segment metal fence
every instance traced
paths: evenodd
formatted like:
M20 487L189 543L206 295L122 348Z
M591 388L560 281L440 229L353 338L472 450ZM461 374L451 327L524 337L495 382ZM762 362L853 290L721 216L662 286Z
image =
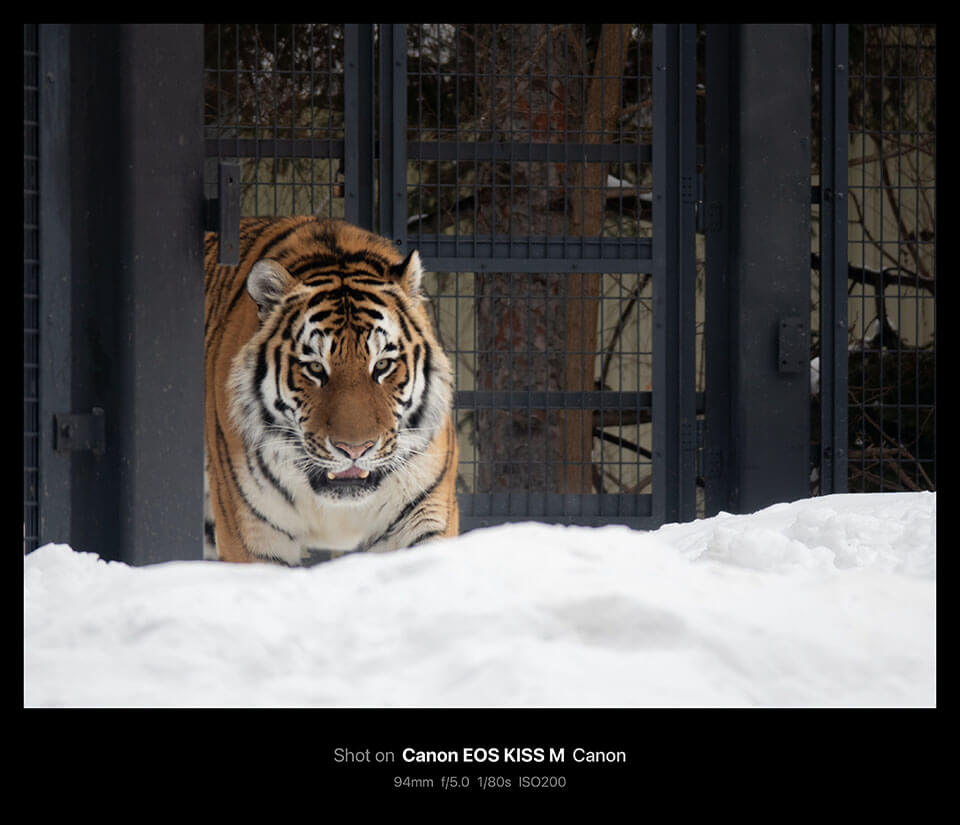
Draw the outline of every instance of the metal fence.
M306 24L185 26L24 24L24 550L45 539L97 542L112 502L130 492L129 467L151 479L162 463L168 491L193 514L193 441L166 463L148 450L162 426L141 411L172 420L161 399L131 377L139 364L101 357L132 327L148 344L180 318L184 340L199 341L192 319L202 304L192 237L200 231L196 169L205 163L203 187L209 204L208 228L224 227L221 162L239 163L239 214L343 216L422 253L437 330L456 368L456 420L461 443L460 492L464 528L516 519L645 527L781 500L809 493L936 488L935 292L936 276L936 29L925 25L766 26L637 24ZM192 418L203 365L180 369L170 340L163 351L142 350L183 389L176 415ZM109 442L55 441L55 416L102 428L105 405ZM150 532L136 496L126 500L118 547ZM118 317L149 295L156 310L146 317ZM158 500L156 524L193 523L193 515L174 518ZM807 133L806 95L812 81L810 145L789 137ZM153 171L160 155L183 191ZM74 350L75 328L101 343ZM173 242L177 261L146 246ZM203 83L202 153L195 127ZM130 558L155 560L168 550L158 547ZM811 280L805 261L810 226Z
M816 297L822 317L821 337L814 345L814 398L820 400L813 439L822 445L820 474L814 478L813 492L931 490L936 488L936 208L936 28L930 24L858 24L824 28L826 35L818 44L823 56L819 88L824 163L817 188L821 247L813 265L826 276ZM841 28L839 39L831 38L831 28Z
M459 486L464 527L519 517L582 523L618 521L639 526L695 515L694 225L696 196L695 28L630 25L416 25L209 26L207 30L207 182L213 197L220 159L240 159L243 215L308 213L346 218L377 230L404 248L417 248L431 274L427 285L437 329L455 367L457 426L461 442ZM656 54L672 71L653 72ZM659 280L659 309L652 291Z
M39 95L38 80L38 24L24 24L24 133L23 137L24 177L24 514L23 531L24 553L36 548L39 535L38 467L39 463L39 392L38 388L39 352L39 267L38 128Z

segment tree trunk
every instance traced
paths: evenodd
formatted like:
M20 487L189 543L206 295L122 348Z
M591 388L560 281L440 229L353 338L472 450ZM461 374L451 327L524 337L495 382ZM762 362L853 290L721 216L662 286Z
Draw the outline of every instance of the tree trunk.
M567 354L565 386L568 391L588 391L594 388L594 368L599 345L597 329L601 289L601 275L597 273L572 273L568 279L566 308ZM630 34L630 26L623 24L604 24L586 99L584 143L602 143L606 133L615 127L621 105L621 80ZM570 236L598 237L602 235L605 197L606 165L601 163L582 163L574 166L570 218ZM593 411L588 410L569 410L565 416L565 466L564 493L589 493L592 488Z
M574 76L582 73L582 45L578 35L561 26L525 25L490 26L479 46L483 69L491 75L483 109L487 122L493 126L494 140L515 144L515 162L486 164L479 170L481 199L478 231L499 237L564 235L564 164L523 161L525 143L564 142L578 128L583 96ZM565 381L566 276L558 273L478 273L477 278L478 389L562 391ZM477 411L478 487L479 492L524 491L557 491L563 484L563 424L561 411L540 409L488 410Z

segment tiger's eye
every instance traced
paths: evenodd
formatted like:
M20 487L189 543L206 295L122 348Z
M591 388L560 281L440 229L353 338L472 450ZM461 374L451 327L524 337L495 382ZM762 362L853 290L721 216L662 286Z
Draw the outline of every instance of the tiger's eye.
M375 363L375 369L379 371L386 370L390 364L390 359L382 358Z

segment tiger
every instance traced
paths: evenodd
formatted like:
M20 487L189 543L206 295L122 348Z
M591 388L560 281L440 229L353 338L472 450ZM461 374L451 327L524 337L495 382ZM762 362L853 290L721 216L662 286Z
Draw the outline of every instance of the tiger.
M456 486L458 447L452 412L453 372L428 316L420 256L415 249L405 256L391 241L339 219L300 217L241 219L238 266L217 264L218 235L205 235L205 559L303 566L361 551L391 551L459 534Z

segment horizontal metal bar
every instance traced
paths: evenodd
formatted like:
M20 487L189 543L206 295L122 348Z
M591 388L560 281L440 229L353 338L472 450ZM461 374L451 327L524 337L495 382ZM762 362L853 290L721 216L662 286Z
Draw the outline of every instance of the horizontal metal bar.
M459 527L461 534L474 530L527 521L546 524L553 524L569 526L602 527L616 524L639 530L656 530L662 523L651 515L634 517L614 516L544 516L533 517L525 515L513 516L472 516L460 514Z
M652 238L596 238L525 236L506 236L499 238L478 235L454 237L431 235L409 235L408 240L418 251L422 259L472 259L482 264L479 268L492 271L504 271L504 262L515 260L532 260L557 266L563 271L647 271L652 257ZM647 267L638 269L636 265L647 263Z
M635 392L600 391L508 391L458 390L454 393L454 407L460 409L574 409L595 410L602 409L606 412L648 410L653 407L653 393L649 391ZM702 416L705 412L705 392L695 392L696 413Z
M621 161L647 163L652 162L652 144L613 144L494 142L420 141L408 141L406 145L407 160L450 161L539 161L562 162L616 162ZM270 158L342 158L344 154L344 139L286 138L245 138L224 136L205 139L207 157ZM703 146L697 148L697 162L702 162Z
M258 139L222 137L218 138L207 138L205 142L206 157L231 158L335 158L339 159L344 157L344 139Z
M542 258L526 258L508 257L492 259L491 258L431 257L421 255L424 266L430 272L499 272L522 273L568 272L640 274L652 272L651 262L645 259L620 261L613 265L609 259L583 259L576 261L568 261L546 260ZM416 238L409 240L410 248L416 248Z
M627 161L649 163L652 155L651 147L646 144L610 144L490 142L420 141L409 141L406 145L407 160L448 161L498 161L523 160L561 162L567 161L608 162ZM232 148L231 157L299 157L303 158L344 157L344 139L286 138L249 138L219 137L206 139L206 154L212 157L221 157L224 148Z
M481 391L459 390L454 393L454 406L458 408L537 409L573 408L578 409L614 408L619 409L649 409L652 405L652 392L578 391Z
M542 258L529 258L507 257L493 259L478 257L437 257L421 255L421 259L426 269L432 272L505 272L516 273L579 272L622 273L627 274L648 273L652 271L652 263L647 259L629 260L614 262L608 259L581 259L576 261L546 260ZM408 248L416 248L416 238L411 238Z
M604 524L619 518L625 519L640 518L652 515L652 496L648 494L570 494L531 492L509 492L505 493L478 493L457 495L462 514L461 521L465 518L517 518L555 521L564 520L568 523L578 523L590 518L604 519Z
M599 162L627 162L650 163L652 158L652 147L648 144L602 144L527 142L492 142L412 141L407 143L407 156L409 160L448 161L461 161L465 162L490 161Z

